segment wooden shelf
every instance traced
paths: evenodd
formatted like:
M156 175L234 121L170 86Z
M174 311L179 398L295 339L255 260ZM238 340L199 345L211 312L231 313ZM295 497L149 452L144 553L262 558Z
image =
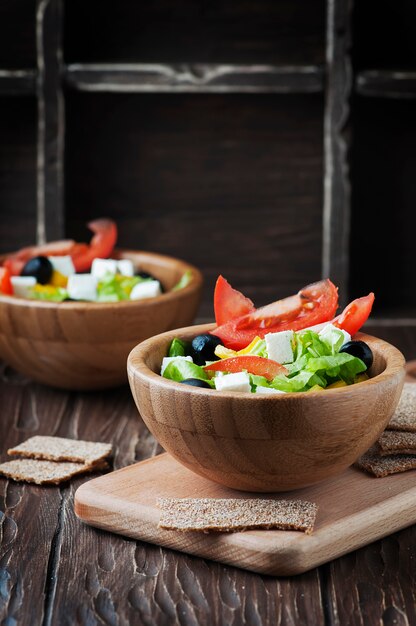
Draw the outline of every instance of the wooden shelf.
M416 98L416 71L370 70L358 72L355 83L355 90L359 95L373 97L396 98Z
M261 65L178 64L70 64L65 71L65 81L68 86L81 91L124 93L196 92L203 93L310 93L322 92L324 88L324 72L321 66L285 66Z
M36 95L36 82L37 74L36 70L21 69L5 70L0 69L0 95Z

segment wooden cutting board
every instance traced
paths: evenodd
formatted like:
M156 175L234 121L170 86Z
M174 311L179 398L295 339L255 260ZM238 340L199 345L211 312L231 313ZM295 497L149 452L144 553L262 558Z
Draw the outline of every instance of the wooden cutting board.
M412 524L416 521L416 471L380 478L374 478L352 467L341 475L317 485L283 494L265 495L242 493L223 487L196 475L182 466L166 453L156 457L100 477L83 484L77 491L75 497L75 512L81 520L96 527L138 539L257 572L275 575L291 575L301 573ZM314 533L308 536L301 532L266 530L226 533L178 532L158 529L159 513L156 502L158 497L208 497L223 498L266 497L310 500L318 504L319 508Z

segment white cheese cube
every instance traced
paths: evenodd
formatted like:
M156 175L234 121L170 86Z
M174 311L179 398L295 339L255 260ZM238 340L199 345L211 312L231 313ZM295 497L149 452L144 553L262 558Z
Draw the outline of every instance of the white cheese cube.
M172 361L183 360L191 362L193 362L193 360L191 356L178 356L174 357L164 357L162 362L161 369L161 374L162 376L166 368Z
M71 256L67 255L65 256L52 256L48 257L48 258L52 265L53 269L58 272L63 276L68 277L73 274L75 274L75 268Z
M134 267L133 262L129 259L122 259L117 261L117 270L121 275L130 277L134 276Z
M219 391L248 392L251 392L250 380L249 376L247 372L239 372L237 373L227 374L223 376L214 378L215 387Z
M93 301L97 299L97 287L98 281L96 277L90 274L74 274L70 276L69 275L67 289L69 297L75 300L86 300Z
M161 295L161 290L159 281L154 280L150 280L141 282L134 286L131 292L130 297L131 300L137 300L141 299L152 298Z
M292 346L294 332L291 330L287 330L275 333L269 333L265 335L266 346L268 357L269 358L281 364L292 363L294 359L294 354Z
M103 278L107 274L117 274L117 261L113 259L109 259L95 258L92 263L91 274L99 280Z
M31 276L11 276L10 280L13 288L13 294L17 296L27 298L29 295L30 289L36 285L36 278Z
M351 335L346 331L337 327L332 324L327 324L319 333L320 338L330 345L335 345L339 338L339 333L342 333L344 338L342 345L347 342L351 341Z
M257 394L268 395L280 394L284 394L285 392L280 390L269 387L259 386L257 386L256 391Z

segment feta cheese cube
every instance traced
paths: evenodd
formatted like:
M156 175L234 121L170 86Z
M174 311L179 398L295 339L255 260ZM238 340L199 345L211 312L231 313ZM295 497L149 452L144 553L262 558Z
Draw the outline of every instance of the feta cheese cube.
M167 366L173 361L183 360L191 362L193 362L193 360L191 356L178 356L174 357L164 357L162 362L161 369L161 374L162 376Z
M107 274L117 274L117 261L113 259L107 259L95 258L92 263L91 274L99 280L103 278Z
M272 388L271 387L257 386L256 391L257 394L268 395L280 394L284 394L286 392Z
M227 374L223 376L214 378L215 387L219 391L248 392L251 392L250 380L249 376L247 372L239 372L237 373Z
M73 274L75 274L75 268L71 256L68 255L64 256L53 256L47 257L52 265L54 271L59 272L62 276L68 277Z
M121 275L130 277L134 276L134 267L133 262L129 259L122 259L117 261L117 270Z
M69 275L67 289L69 297L75 300L86 300L93 301L97 299L97 287L98 281L96 277L90 274L74 274L70 276Z
M327 324L319 333L320 338L324 341L332 346L332 345L336 344L338 340L340 335L339 333L342 333L344 338L342 345L347 342L351 341L351 335L346 331L337 327L332 324Z
M130 297L131 300L136 300L141 299L152 298L161 295L161 290L159 281L153 280L141 282L134 286L131 292Z
M27 298L29 295L30 289L36 285L36 278L31 276L11 276L10 280L13 288L13 294L17 296Z
M292 330L283 331L274 333L269 333L265 335L266 347L269 358L281 364L292 363L294 359L294 354L292 345L294 334Z

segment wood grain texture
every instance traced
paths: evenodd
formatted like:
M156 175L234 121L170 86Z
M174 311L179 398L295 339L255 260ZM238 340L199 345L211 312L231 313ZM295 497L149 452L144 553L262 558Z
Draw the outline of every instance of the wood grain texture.
M139 301L126 301L115 303L99 303L71 302L55 303L24 299L12 296L0 296L0 355L13 367L35 380L58 387L72 389L96 389L120 385L126 382L126 362L128 353L137 343L161 331L193 322L200 298L203 277L197 269L177 259L145 252L121 251L114 256L131 259L142 271L148 271L162 282L167 292L156 298ZM175 291L170 291L188 269L192 272L192 279L188 287Z
M240 498L245 495L202 478L184 468L169 455L164 455L85 483L75 494L75 511L84 522L114 532L261 573L283 576L299 574L397 530L416 522L416 490L413 473L409 472L378 480L354 468L348 469L340 475L314 486L285 493L284 498L306 500L318 504L318 513L313 535L292 531L248 531L241 533L205 533L196 531L180 532L158 528L160 510L157 505L157 498ZM267 498L281 499L281 494L272 496L268 493ZM338 496L343 493L342 502ZM256 494L246 494L252 498Z
M212 296L216 277L221 273L259 306L295 292L321 275L322 213L322 99L321 95L231 94L224 95L176 94L89 94L70 91L67 95L66 191L67 235L83 241L86 221L96 216L96 208L118 221L120 246L151 250L182 258L203 269L206 283L200 314L212 319Z
M72 64L66 67L65 78L67 85L80 91L126 93L240 93L314 93L323 91L324 77L322 66L237 65L193 64L186 63L178 64L114 64Z
M215 325L205 325L166 333L149 339L138 346L130 353L128 361L129 381L138 410L153 435L170 454L187 468L222 485L246 491L271 492L290 490L313 484L343 471L358 459L377 439L389 420L399 400L404 378L404 358L397 349L383 341L367 335L357 335L369 344L374 354L370 380L353 386L317 393L296 393L267 397L235 392L219 392L209 389L195 388L165 379L159 375L162 359L167 353L171 340L176 336L188 341L197 335L213 329Z

